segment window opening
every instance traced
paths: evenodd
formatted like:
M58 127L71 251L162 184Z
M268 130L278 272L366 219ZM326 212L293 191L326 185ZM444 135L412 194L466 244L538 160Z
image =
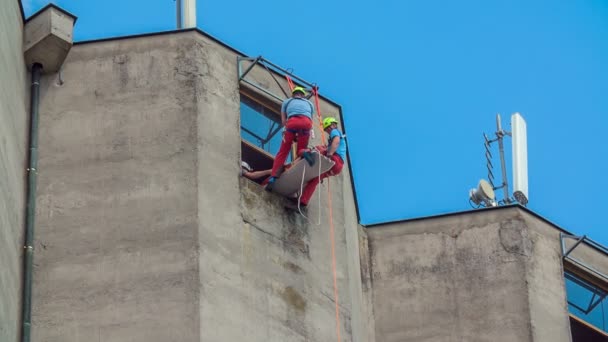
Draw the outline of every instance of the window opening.
M241 112L241 137L261 149L273 155L277 152L280 146L282 135L277 133L280 133L282 127L278 113L262 105L246 95L241 94L240 108Z
M573 335L589 334L591 332L583 330L598 330L595 334L602 333L607 336L606 334L608 326L608 302L606 299L607 292L601 288L569 272L564 272L567 296L568 308L574 320L571 319L571 324Z
M274 158L280 147L282 139L282 130L280 116L280 105L272 101L268 101L262 97L251 94L246 89L242 89L240 93L241 151L241 159L250 165L253 170L258 171L268 170L272 168ZM267 177L262 177L257 179L252 179L253 181L261 184ZM292 157L290 154L285 162L291 162Z
M570 307L570 311L575 313L580 317L584 317L588 316L591 319L587 321L595 321L599 327L605 330L605 320L602 318L603 314L603 309L605 305L604 300L607 294L605 291L587 281L580 278L569 272L565 272L566 286L568 297L568 303ZM599 312L595 310L599 308Z
M564 275L568 308L573 342L591 342L608 340L608 289L606 280L608 280L606 275L582 260L575 257L575 251L583 245L608 256L608 250L603 246L585 236L577 236L561 233L561 250L565 268Z

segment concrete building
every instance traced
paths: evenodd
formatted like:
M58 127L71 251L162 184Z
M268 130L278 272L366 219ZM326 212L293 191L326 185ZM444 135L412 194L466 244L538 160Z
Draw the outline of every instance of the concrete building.
M0 114L1 120L0 267L0 341L19 341L22 322L22 263L28 136L30 66L37 61L47 70L40 80L39 158L37 176L32 307L32 341L379 341L605 341L607 328L588 315L604 307L608 253L588 239L571 237L562 229L520 206L502 207L364 227L359 222L349 167L317 190L321 196L311 204L306 217L283 209L284 198L264 191L258 183L238 176L241 159L260 169L268 167L276 148L277 109L288 83L280 68L247 57L203 32L194 29L75 43L72 47L67 20L52 25L51 38L33 39L32 20L24 21L18 0L4 0L0 5ZM594 295L588 308L577 304L569 284L580 285ZM340 105L321 97L321 113L342 117ZM51 5L38 18L70 19L70 15ZM273 129L258 133L254 122L261 120ZM47 66L61 60L61 72ZM322 144L319 130L312 144ZM576 306L589 313L575 315ZM33 51L55 47L52 53Z
M25 189L24 169L26 164L27 142L27 104L29 97L27 75L23 52L23 22L18 1L1 1L0 6L0 323L0 341L16 341L20 329L21 259L23 248Z

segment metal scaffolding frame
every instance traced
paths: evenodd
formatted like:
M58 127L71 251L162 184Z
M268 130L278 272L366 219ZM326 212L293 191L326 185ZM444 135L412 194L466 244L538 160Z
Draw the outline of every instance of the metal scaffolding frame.
M282 101L289 97L289 92L285 90L276 77L275 73L284 77L288 76L299 85L309 89L310 90L314 89L318 90L318 86L314 83L311 83L295 75L289 69L285 69L275 64L260 56L254 58L237 56L238 80L262 92L279 101ZM284 97L282 99L280 96L269 91L257 83L246 78L247 74L256 66L260 66L267 70L282 92ZM243 62L252 62L247 68L243 70ZM310 91L309 97L313 94Z
M586 235L581 236L577 236L568 234L560 232L562 260L566 260L579 267L599 277L608 283L608 275L605 274L597 270L584 262L577 259L571 256L571 253L582 243L583 243L604 254L608 256L608 248L586 237ZM566 239L577 240L570 248L567 248L566 243Z
M608 275L601 272L584 262L572 256L573 251L582 244L584 244L599 252L608 256L608 248L586 237L586 235L581 236L577 236L561 232L560 234L562 259L567 261L585 271L607 282L608 282ZM586 315L590 314L598 305L604 301L608 294L603 288L594 284L587 279L581 278L573 272L564 269L564 277L579 286L590 292L592 295L588 303L580 305L568 299L568 304L576 308ZM574 240L574 242L569 248L566 243L566 239Z
M281 102L290 97L290 91L286 91L277 78L276 74L287 79L287 77L291 78L297 85L309 89L308 99L313 95L312 90L318 91L318 87L315 83L311 83L293 74L291 70L283 68L275 64L260 56L254 58L237 56L238 81L244 83ZM245 78L255 66L260 66L267 71L281 91L283 96L278 95L271 92L252 80ZM262 137L250 130L242 126L241 127L244 131L257 139L263 149L266 144L278 133L282 126L277 124L276 128L274 124L275 119L265 113L261 113L274 122L270 127L266 137ZM251 62L244 70L243 63Z

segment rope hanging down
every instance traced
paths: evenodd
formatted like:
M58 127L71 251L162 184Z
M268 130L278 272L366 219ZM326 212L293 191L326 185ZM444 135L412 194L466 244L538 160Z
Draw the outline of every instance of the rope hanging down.
M319 87L315 86L312 88L312 92L315 98L315 103L317 115L318 122L319 124L319 128L321 132L322 141L325 141L325 132L323 128L323 124L322 121L323 121L321 112L320 107L320 102L319 97L318 88Z
M340 325L339 302L337 282L336 262L335 247L335 231L333 221L333 213L331 192L329 178L327 178L327 188L329 216L330 234L332 265L334 296L336 320L336 331L337 341L341 342ZM316 111L321 133L322 141L325 141L325 132L322 125L322 116L320 106L318 87L314 86L312 90L315 100Z
M327 188L329 216L330 234L332 265L333 284L336 321L336 331L337 341L341 342L339 305L339 300L337 282L336 260L335 249L335 230L333 222L333 212L331 192L329 178L327 178ZM319 126L321 133L322 141L325 141L325 133L322 122L323 121L320 106L319 94L317 86L313 86L312 93L315 98L315 104ZM285 75L291 92L292 90L293 92L294 84L289 75ZM298 204L298 208L301 214L300 208ZM303 188L303 183L301 185ZM320 196L319 201L320 203Z

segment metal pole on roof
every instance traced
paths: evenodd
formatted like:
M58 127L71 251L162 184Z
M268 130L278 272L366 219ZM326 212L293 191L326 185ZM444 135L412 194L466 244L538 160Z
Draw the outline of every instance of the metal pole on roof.
M177 29L182 29L182 6L181 1L183 0L175 0L176 4L176 17Z
M196 21L196 0L183 0L184 2L184 28L194 28L197 26Z
M505 162L504 151L503 139L506 134L506 132L502 130L501 123L501 118L499 113L496 117L497 127L497 131L496 133L499 146L500 159L501 163L501 167L503 182L501 186L499 187L503 189L504 202L508 204L512 202L509 197L508 182Z

